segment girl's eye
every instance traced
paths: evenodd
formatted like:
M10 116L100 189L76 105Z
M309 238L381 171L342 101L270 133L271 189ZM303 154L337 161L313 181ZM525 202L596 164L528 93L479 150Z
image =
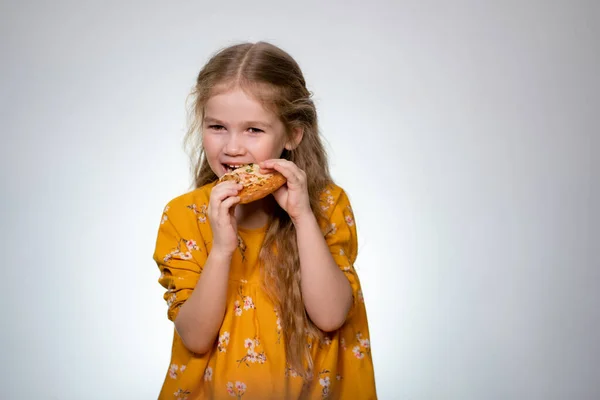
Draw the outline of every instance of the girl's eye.
M217 130L217 131L226 129L221 125L209 125L209 129L213 130Z
M247 129L252 133L259 133L264 132L264 131L258 128L251 128L253 127Z

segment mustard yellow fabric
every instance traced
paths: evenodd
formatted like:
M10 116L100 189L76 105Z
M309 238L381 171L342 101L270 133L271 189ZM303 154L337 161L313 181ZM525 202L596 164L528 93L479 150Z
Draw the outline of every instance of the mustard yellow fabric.
M297 399L301 397L302 381L286 363L285 352L277 311L261 288L258 255L267 227L254 230L239 229L240 245L233 257L230 272L226 312L218 337L211 351L201 356L188 351L174 329L171 358L159 399L283 399ZM338 186L333 185L321 195L321 206L328 216L329 222L321 227L335 261L344 272L352 287L354 300L346 322L340 329L327 335L324 341L317 343L308 340L315 366L313 379L303 398L318 399L376 399L376 393L366 310L358 277L353 266L357 253L356 227L350 203L344 191ZM212 236L206 209L213 183L173 199L165 208L159 228L154 257L161 273L159 282L166 290L164 297L168 306L168 318L174 321L181 306L193 291L211 248Z

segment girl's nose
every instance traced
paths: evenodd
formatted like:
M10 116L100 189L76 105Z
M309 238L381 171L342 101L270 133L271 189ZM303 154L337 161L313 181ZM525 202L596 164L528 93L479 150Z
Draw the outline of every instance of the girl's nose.
M233 134L229 136L229 139L226 144L224 150L225 155L234 156L243 155L244 151L243 143L241 141L237 134Z

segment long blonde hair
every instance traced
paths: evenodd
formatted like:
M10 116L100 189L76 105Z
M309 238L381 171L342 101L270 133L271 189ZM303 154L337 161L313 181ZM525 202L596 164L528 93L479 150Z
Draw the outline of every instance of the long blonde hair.
M281 157L294 162L298 167L306 172L309 198L312 210L320 221L323 217L320 205L320 194L331 181L326 154L319 135L316 109L300 68L296 62L288 53L270 43L258 42L235 45L224 49L213 56L199 73L194 89L190 95L192 100L189 116L189 127L185 139L190 155L195 188L200 187L216 180L217 176L211 169L204 155L201 132L204 106L218 88L240 87L261 101L265 107L275 112L284 124L289 140L297 127L303 129L303 137L299 145L292 150L284 150ZM306 380L311 379L313 363L306 336L321 338L321 332L308 317L302 299L300 265L295 228L286 212L276 206L259 256L263 266L263 286L279 312L288 365Z

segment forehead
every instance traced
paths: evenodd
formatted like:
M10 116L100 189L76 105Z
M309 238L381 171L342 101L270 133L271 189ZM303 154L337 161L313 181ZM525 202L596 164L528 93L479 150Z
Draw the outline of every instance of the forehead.
M237 86L233 87L217 87L212 91L211 95L205 104L205 117L221 119L246 120L249 119L255 120L257 119L273 121L278 119L277 115L257 96L248 90L244 90Z

